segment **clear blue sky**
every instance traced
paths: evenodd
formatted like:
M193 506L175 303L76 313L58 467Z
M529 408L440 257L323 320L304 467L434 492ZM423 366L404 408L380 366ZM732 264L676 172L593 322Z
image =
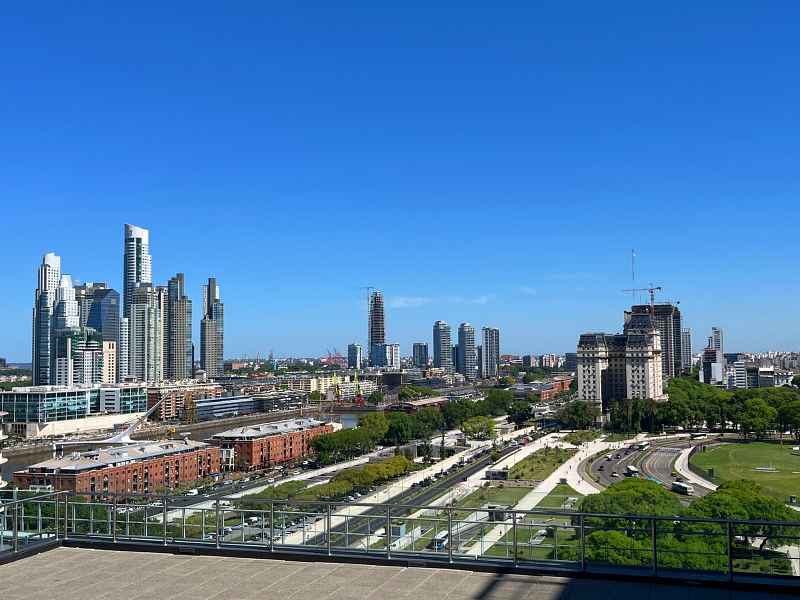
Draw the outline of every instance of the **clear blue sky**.
M429 340L435 319L501 327L502 352L571 351L581 330L619 330L628 298L619 290L630 286L630 249L637 249L639 282L663 284L666 298L679 299L697 349L713 324L725 328L727 350L797 349L798 329L800 35L800 6L793 2L615 3L405 3L392 9L383 2L190 2L111 8L110 3L22 3L4 7L0 27L0 195L2 199L0 355L20 362L30 360L30 320L37 264L47 250L61 254L65 271L82 280L104 280L121 288L123 222L149 227L156 283L183 270L197 305L204 277L217 275L226 307L226 354L316 355L366 337L363 285L375 285L386 292L388 337L408 353L413 340Z

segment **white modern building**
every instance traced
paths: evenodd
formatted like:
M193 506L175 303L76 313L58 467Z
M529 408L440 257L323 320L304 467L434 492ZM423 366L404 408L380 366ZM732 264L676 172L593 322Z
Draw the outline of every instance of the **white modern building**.
M165 334L165 320L167 309L167 290L163 287L154 287L149 284L141 284L133 290L129 312L128 352L129 356L128 377L143 382L161 382L164 378L166 341Z
M34 384L51 384L51 350L54 308L56 300L56 292L61 280L61 258L53 253L48 253L43 256L41 265L38 270L38 280L33 311L32 362L32 379Z
M468 323L461 323L458 330L458 357L457 372L462 373L467 380L473 380L478 376L477 354L475 342L475 331L473 326Z
M140 284L152 284L152 262L149 250L149 230L130 224L124 224L124 256L123 289L123 316L128 318L133 296L133 290Z
M499 329L491 327L482 327L481 362L480 369L482 378L489 378L496 377L498 372L500 349L500 334Z

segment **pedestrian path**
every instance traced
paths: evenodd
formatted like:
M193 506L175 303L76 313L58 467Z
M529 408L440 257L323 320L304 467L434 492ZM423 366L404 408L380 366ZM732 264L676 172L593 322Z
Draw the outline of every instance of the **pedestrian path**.
M675 462L675 470L688 482L712 490L716 490L718 486L693 472L689 465L689 458L693 448L691 447L682 451L678 456Z

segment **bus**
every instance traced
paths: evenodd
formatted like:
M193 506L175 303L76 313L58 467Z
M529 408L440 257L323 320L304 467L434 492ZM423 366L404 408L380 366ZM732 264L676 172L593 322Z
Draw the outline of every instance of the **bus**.
M651 445L650 442L645 441L636 445L635 448L640 451L644 451L649 449Z
M672 484L672 491L685 495L690 496L694 494L694 490L693 485L678 481L674 481Z
M705 439L708 437L708 434L704 432L699 432L697 433L693 433L690 435L690 439L694 440Z
M626 477L637 477L639 476L639 472L638 468L632 465L627 465L625 473Z
M436 552L443 552L446 550L448 541L448 531L444 530L446 531L441 531L436 534L432 542L433 550Z

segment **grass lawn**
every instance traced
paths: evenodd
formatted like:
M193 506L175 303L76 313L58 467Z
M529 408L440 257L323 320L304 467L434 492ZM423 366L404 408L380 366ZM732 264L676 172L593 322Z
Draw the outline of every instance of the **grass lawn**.
M473 492L460 500L455 504L456 508L470 508L477 509L488 503L504 505L513 507L526 495L531 491L531 488L525 487L483 487ZM458 518L462 518L468 515L471 511L460 510L453 514Z
M514 479L543 480L552 473L562 464L576 453L577 449L551 448L545 448L535 452L512 467L509 474L509 478Z
M792 455L792 442L782 446L774 443L759 442L737 444L724 444L703 452L699 451L692 456L691 465L706 471L713 467L715 474L714 480L718 482L741 479L749 480L761 485L766 493L783 502L787 501L789 495L800 495L800 456ZM754 471L758 467L773 467L777 472Z
M564 503L568 498L572 497L581 499L584 496L566 484L558 484L547 496L540 501L536 508L548 508L561 509Z
M591 441L600 436L600 432L593 430L586 430L584 431L576 431L568 434L561 439L565 442L577 446L583 443Z
M616 442L625 441L633 438L639 434L633 433L610 433L606 435L604 441L611 442Z

